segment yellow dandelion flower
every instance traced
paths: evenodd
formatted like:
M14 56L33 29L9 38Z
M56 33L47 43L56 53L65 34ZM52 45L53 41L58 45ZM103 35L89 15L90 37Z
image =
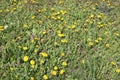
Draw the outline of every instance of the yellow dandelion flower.
M107 44L104 46L109 47L110 47L110 44Z
M28 50L28 47L23 47L23 49L24 51Z
M32 16L31 19L33 19L37 16Z
M84 58L83 60L82 58L81 63L84 64L85 62Z
M23 59L23 61L26 61L24 62L28 61L29 57L28 56L24 56Z
M44 31L41 33L46 34L47 33L46 30L42 30Z
M94 18L94 15L92 14L91 13L90 18Z
M87 41L91 41L91 38L88 38Z
M64 37L66 35L64 34L58 33L59 38L60 37Z
M55 65L54 70L58 70L58 67L56 66Z
M2 10L0 10L0 13L2 13Z
M76 25L72 25L71 27L72 29L76 28Z
M54 42L54 46L58 46L59 45L58 42Z
M116 65L116 62L112 61L111 62L112 65Z
M13 71L15 69L12 67L10 67L10 70Z
M59 74L61 74L61 75L65 73L66 72L62 69L63 70L60 70Z
M4 27L2 26L0 26L0 31L3 31L4 29Z
M89 46L93 46L93 42L90 41L88 44Z
M101 41L102 39L103 38L99 37L98 40Z
M59 1L60 6L63 2L61 1Z
M67 66L67 62L65 60L63 63L62 61L62 66Z
M54 70L50 73L55 76L56 74L57 76L57 71Z
M43 77L44 80L47 80L48 78L47 74L46 76L45 74Z
M44 57L48 57L48 54L45 52L41 52L40 54Z
M46 62L44 60L40 60L40 63L43 64Z
M120 69L118 69L114 70L118 73L120 73Z
M30 60L30 64L33 65L35 64L35 61L34 60Z
M68 42L67 39L62 39L61 42L63 43L67 43Z
M62 52L61 55L63 58L65 55L65 53Z
M100 40L95 40L96 43L100 42L98 41Z
M115 36L119 36L119 33L115 32L114 34Z
M35 80L34 77L30 77L30 80Z

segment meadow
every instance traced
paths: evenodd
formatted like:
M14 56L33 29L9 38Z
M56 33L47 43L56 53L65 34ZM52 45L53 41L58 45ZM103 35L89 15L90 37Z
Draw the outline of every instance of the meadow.
M120 0L0 0L0 80L120 80Z

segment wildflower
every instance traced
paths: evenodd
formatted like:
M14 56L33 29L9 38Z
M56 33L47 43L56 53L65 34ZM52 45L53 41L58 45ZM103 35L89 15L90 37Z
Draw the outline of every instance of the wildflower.
M61 55L63 58L65 55L65 53L62 52Z
M66 72L62 69L63 70L60 70L59 74L61 74L61 75L65 73Z
M18 46L18 48L23 48L20 46Z
M48 57L48 54L45 52L41 52L40 54L44 57Z
M47 80L48 78L47 74L46 76L45 74L43 77L44 80Z
M56 66L55 65L54 70L58 70L58 67Z
M67 62L65 61L63 62L62 63L63 66L67 66Z
M103 16L99 15L96 17L100 19L100 18Z
M10 67L10 70L13 71L15 69L12 67Z
M102 39L103 38L99 37L98 40L101 41Z
M94 18L94 15L92 14L91 13L90 18Z
M66 35L64 34L59 33L58 36L60 37L64 37Z
M97 43L100 41L96 40L94 41Z
M88 44L90 45L88 46L93 46L93 42L90 41Z
M59 1L60 6L63 2L61 1Z
M29 57L28 56L24 56L23 61L26 61L24 62L28 61Z
M34 77L30 77L30 80L35 80Z
M46 62L44 60L40 60L40 63L43 64Z
M84 58L82 61L81 59L81 63L84 64L85 62Z
M41 33L46 34L47 33L46 30L42 30L44 31Z
M54 46L58 46L59 45L58 42L54 42Z
M111 63L112 65L116 65L116 62L112 61Z
M4 29L4 27L2 26L0 26L0 31L3 31Z
M88 38L87 41L91 41L91 38Z
M37 16L32 16L31 19L33 19Z
M62 39L61 41L62 43L66 43L69 42L65 39Z
M23 27L26 28L29 26L26 24L24 24Z
M110 44L106 44L106 47L110 47Z
M35 64L35 61L34 60L30 60L30 64L33 65Z
M118 69L114 70L118 73L120 73L120 69Z
M76 28L76 25L72 25L71 27L72 29Z
M2 13L2 10L0 10L0 13Z
M51 74L55 76L56 74L57 76L57 71L53 70Z
M28 47L23 47L23 49L24 51L28 50Z
M115 32L114 34L115 36L119 36L119 33Z

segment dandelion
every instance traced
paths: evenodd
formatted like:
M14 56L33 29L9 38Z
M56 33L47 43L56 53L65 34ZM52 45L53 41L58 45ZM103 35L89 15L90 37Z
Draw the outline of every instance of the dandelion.
M120 69L118 69L114 70L118 73L120 73Z
M69 42L65 39L62 39L61 41L62 43L66 43Z
M100 41L96 40L94 41L97 43Z
M28 61L29 57L28 56L24 56L23 59L23 61L26 61L24 62Z
M54 46L58 46L59 45L58 42L54 42Z
M99 37L98 40L101 41L102 39L103 38Z
M65 60L63 63L62 61L62 66L67 66L67 62Z
M44 60L40 60L40 63L43 64L46 62Z
M47 80L48 78L47 74L46 76L45 74L43 77L44 80Z
M94 15L92 14L91 13L90 18L94 18Z
M62 69L63 70L60 70L59 74L61 74L61 75L65 73L66 72Z
M23 49L24 51L28 50L28 47L23 47Z
M81 63L84 64L85 62L84 58L82 61L81 59Z
M0 13L2 13L2 10L0 10Z
M0 31L3 31L4 29L4 27L2 26L0 26Z
M62 52L61 55L63 58L65 55L65 53Z
M40 54L44 57L48 57L48 54L45 52L41 52Z
M30 60L30 64L33 65L35 64L35 61L34 60Z
M59 1L60 6L63 2L61 1Z
M34 77L30 77L30 80L35 80Z
M88 44L90 45L88 46L93 46L93 42L90 41Z
M37 16L32 16L31 19L33 19Z
M64 37L66 35L64 34L59 33L58 36L60 37Z
M112 61L111 63L112 65L116 65L116 62Z
M54 70L58 70L58 67L56 66L55 65Z
M57 76L57 71L54 70L50 73L55 76L56 74Z
M110 44L107 44L104 46L109 47L110 47Z
M46 30L42 30L44 31L41 33L46 34L47 33Z

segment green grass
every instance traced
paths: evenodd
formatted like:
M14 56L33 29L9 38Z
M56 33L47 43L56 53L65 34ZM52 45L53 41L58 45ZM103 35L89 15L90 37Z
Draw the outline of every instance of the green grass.
M118 0L61 0L0 0L0 7L0 80L120 80L120 22L120 5L119 7L120 1ZM54 69L56 65L58 69ZM28 57L28 59L24 57Z

